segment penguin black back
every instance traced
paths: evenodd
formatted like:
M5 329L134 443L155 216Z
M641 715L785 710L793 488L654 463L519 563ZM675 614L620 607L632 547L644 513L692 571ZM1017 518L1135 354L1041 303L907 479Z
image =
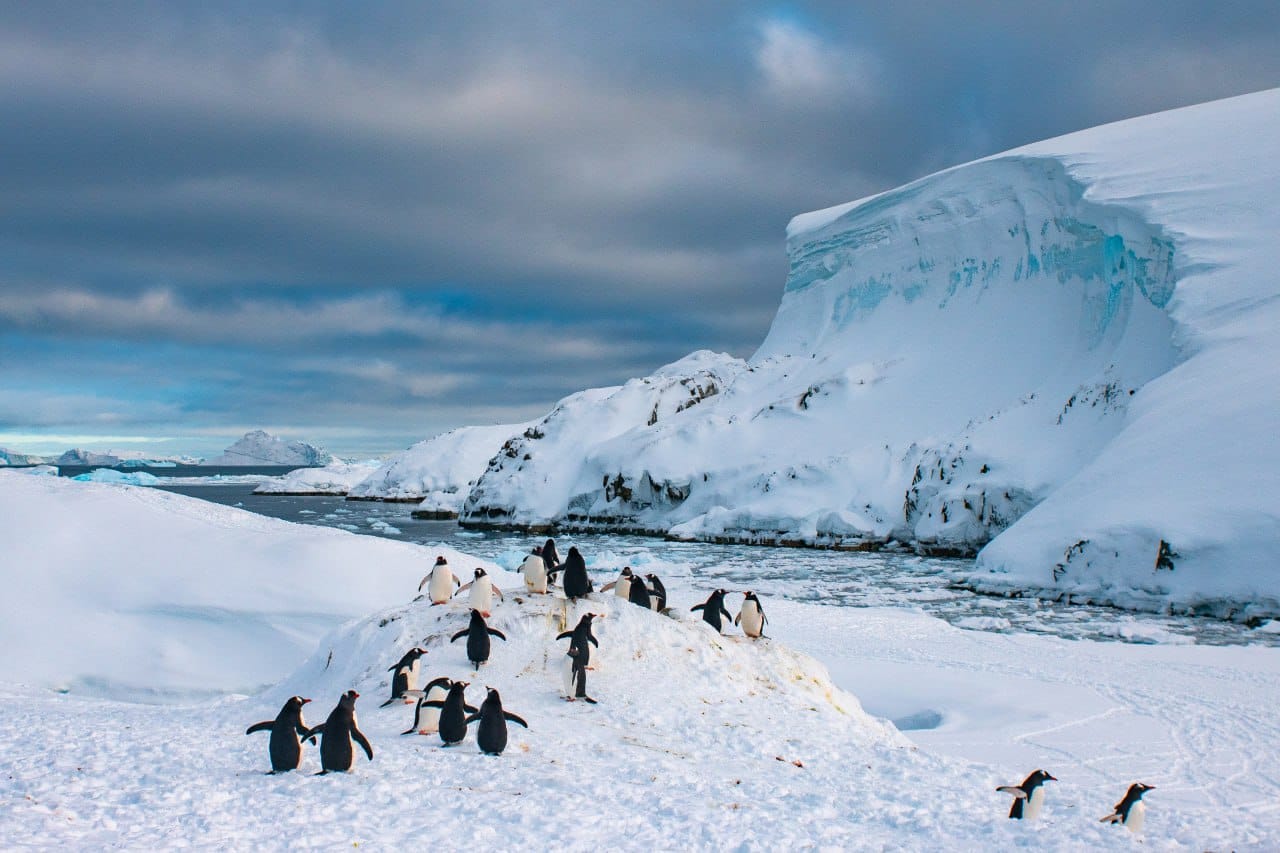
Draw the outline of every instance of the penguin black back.
M1018 786L1001 786L996 790L1011 794L1015 797L1009 813L1009 819L1034 818L1038 816L1043 798L1043 791L1037 790L1047 781L1057 781L1056 777L1041 769L1036 769Z
M639 577L635 577L630 585L629 594L629 602L647 609L651 609L651 602L649 592L644 584L643 579Z
M355 714L355 702L359 695L355 690L349 690L342 697L325 722L310 730L306 737L322 733L320 748L322 773L349 771L354 763L353 741L363 748L369 759L373 760L373 750L368 740L358 727Z
M489 660L491 643L489 637L494 636L505 641L506 637L502 632L488 627L479 611L472 609L468 628L458 632L451 637L451 643L463 637L467 636L467 651L468 659L478 672L479 665Z
M398 699L403 699L407 690L416 688L416 684L410 685L410 678L414 668L421 656L426 654L427 650L415 647L407 652L400 660L388 669L393 673L390 698L381 707L389 705Z
M507 721L512 721L528 729L527 723L520 717L503 709L500 696L496 689L489 689L487 696L478 712L467 718L467 723L478 721L477 741L482 753L499 756L505 749L508 740Z
M702 611L702 619L720 634L723 627L722 615L725 619L733 619L724 606L724 598L727 592L722 589L718 589L709 596L705 603L691 607L691 612Z
M562 584L564 592L566 598L571 600L583 597L592 591L592 585L586 569L585 561L576 547L571 547L566 558L562 569L564 574Z
M667 595L665 587L659 577L655 573L650 573L644 576L649 581L651 600L655 610L660 612L666 609L667 603Z
M553 539L549 538L547 539L540 552L548 571L554 570L560 563L560 559Z
M439 733L444 746L452 746L465 739L467 728L467 712L477 712L476 708L467 704L465 700L465 690L469 682L454 681L449 689L449 693L443 701L431 701L423 704L440 709Z
M590 654L589 644L593 644L598 647L599 643L592 633L593 620L597 617L595 613L586 613L580 619L578 624L573 630L559 634L556 639L570 638L570 649L575 650L581 666L585 667L589 664Z
M1139 805L1144 794L1156 787L1138 782L1130 785L1121 801L1114 806L1113 813L1101 819L1101 822L1122 824L1140 831L1141 827L1141 815L1145 811L1145 807Z
M246 735L261 731L270 731L269 752L273 773L293 771L301 764L302 742L308 735L308 730L302 718L302 708L310 699L295 696L288 699L275 719L254 724L246 730Z

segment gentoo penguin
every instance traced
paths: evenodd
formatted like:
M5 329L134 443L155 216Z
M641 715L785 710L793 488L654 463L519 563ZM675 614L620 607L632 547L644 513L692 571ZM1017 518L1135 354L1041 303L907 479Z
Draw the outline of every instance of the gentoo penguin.
M651 610L651 598L649 592L642 578L637 578L630 584L630 588L628 600L633 604L643 607L647 610Z
M534 594L546 594L548 590L548 575L546 565L539 553L532 553L526 557L519 570L523 575L527 591Z
M308 730L302 717L302 708L310 699L295 696L288 699L275 719L254 724L246 730L246 735L261 731L270 731L269 750L272 768L272 773L292 771L300 765L302 750L302 742L298 736L302 735L304 741L308 735Z
M455 591L455 587L460 586L461 582L452 572L444 556L438 556L431 572L420 581L419 592L426 584L429 599L432 605L436 605L446 603Z
M415 647L407 652L400 660L388 669L393 673L390 698L379 707L386 707L400 698L407 703L413 700L405 695L410 691L417 691L421 656L428 652L424 649Z
M540 552L549 573L553 575L557 571L560 564L560 559L553 539L549 538L543 546Z
M355 690L347 690L325 722L309 730L304 739L321 733L320 751L322 770L319 776L331 772L348 772L354 764L353 740L363 748L369 759L373 760L373 750L368 740L358 727L355 712L355 702L359 695Z
M767 621L757 596L752 591L747 591L739 614L734 620L735 625L741 624L744 634L752 639L762 637L764 626Z
M586 668L582 661L578 649L571 645L566 655L562 673L565 699L571 702L578 698L582 698L590 704L597 704L596 700L588 696L586 692Z
M478 709L465 703L465 690L469 682L453 681L443 702L435 699L423 703L429 707L439 709L439 732L443 745L447 747L459 743L465 739L467 728L467 712L475 713Z
M1015 797L1008 818L1033 820L1039 817L1044 801L1043 783L1047 781L1057 781L1057 779L1042 769L1036 769L1019 786L1001 786L996 790L1011 794Z
M493 597L495 594L500 601L503 597L501 590L494 585L483 568L477 567L474 572L474 579L459 588L458 593L470 589L470 595L469 604L472 609L480 612L486 618L491 615Z
M606 592L613 589L617 597L629 600L630 596L630 590L634 579L632 569L628 566L622 569L620 575L617 579L606 584L602 587L601 592Z
M651 604L654 610L660 612L666 609L667 597L665 587L662 582L656 574L650 573L644 576L649 582Z
M488 627L479 611L472 609L469 627L452 635L450 642L454 642L464 636L468 637L467 646L467 653L468 659L474 666L477 671L481 663L485 663L489 659L491 643L489 638L491 634L505 641L506 637L502 632Z
M720 634L723 625L721 618L722 614L725 619L733 618L724 607L724 598L726 591L722 589L718 589L710 595L705 603L691 607L691 612L703 611L702 619Z
M1146 807L1142 800L1143 794L1156 787L1142 783L1133 783L1128 789L1121 801L1115 805L1113 813L1101 819L1101 823L1122 824L1132 832L1141 833L1144 824Z
M440 677L430 681L420 693L415 710L414 722L411 728L401 734L407 735L416 732L421 735L436 733L439 727L440 708L429 704L433 702L442 703L453 683L448 677Z
M592 622L598 615L588 612L581 617L577 626L571 631L563 632L556 637L557 641L566 638L570 638L570 649L575 650L580 658L581 667L589 666L590 654L589 644L594 644L598 649L599 644L592 632Z
M487 695L478 712L474 713L465 720L467 724L478 721L477 741L481 752L488 755L500 755L505 749L508 739L506 722L511 721L528 729L527 723L519 716L503 710L501 699L497 690L489 687Z
M562 585L566 599L573 600L583 597L592 591L592 585L586 569L585 561L575 546L571 547L562 567L563 575Z

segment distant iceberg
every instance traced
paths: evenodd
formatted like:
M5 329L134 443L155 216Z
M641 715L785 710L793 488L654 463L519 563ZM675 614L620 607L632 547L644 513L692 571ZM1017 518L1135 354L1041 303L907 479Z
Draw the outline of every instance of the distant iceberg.
M261 430L255 430L247 433L239 440L225 450L223 454L204 463L211 466L269 466L273 465L322 466L332 461L333 457L321 448L299 441L286 441Z

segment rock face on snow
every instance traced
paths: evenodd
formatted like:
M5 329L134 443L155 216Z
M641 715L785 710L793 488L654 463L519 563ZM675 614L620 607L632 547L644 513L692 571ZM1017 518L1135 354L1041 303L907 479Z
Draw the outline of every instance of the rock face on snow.
M253 430L226 449L222 455L211 460L207 464L214 466L252 466L277 465L322 466L328 464L333 458L329 453L315 446L299 441L286 441L261 430Z
M351 499L421 502L423 512L431 512L440 517L456 517L466 496L489 462L508 439L524 431L529 424L505 424L501 425L461 427L419 442L388 460L351 489L348 495Z

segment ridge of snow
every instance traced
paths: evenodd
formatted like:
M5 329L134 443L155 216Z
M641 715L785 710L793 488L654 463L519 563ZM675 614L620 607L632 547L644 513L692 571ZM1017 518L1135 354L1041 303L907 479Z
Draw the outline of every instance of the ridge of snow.
M298 468L279 477L268 478L255 487L254 493L260 494L346 495L354 486L363 481L383 464L381 460L369 460L361 462L335 460L320 468Z

